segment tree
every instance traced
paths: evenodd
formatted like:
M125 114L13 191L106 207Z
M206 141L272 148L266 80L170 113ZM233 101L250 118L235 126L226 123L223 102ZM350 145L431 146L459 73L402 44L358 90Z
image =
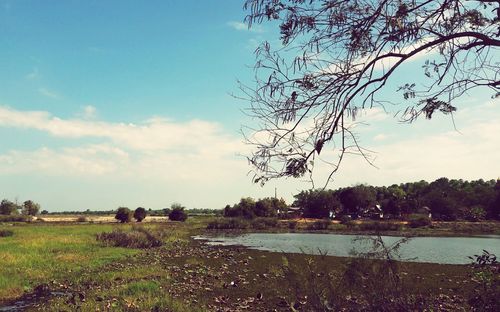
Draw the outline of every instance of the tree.
M146 209L142 207L138 207L134 212L133 217L138 221L136 222L141 222L146 218L147 214Z
M6 199L5 199L1 201L0 206L0 214L3 215L10 215L18 213L18 211L16 211L20 208L16 204Z
M185 222L188 217L186 212L185 211L185 206L184 208L181 204L175 203L171 205L171 211L168 217L169 217L169 220L174 221L178 221Z
M129 208L125 207L119 207L115 216L115 219L119 220L122 223L127 223L131 221L132 217L132 213Z
M329 190L310 190L308 191L304 191L294 196L296 199L294 203L295 206L302 207L304 210L303 215L307 218L326 218L330 217L330 213L334 212L338 212L340 205L339 201L333 191Z
M40 205L30 200L28 200L24 202L22 208L22 214L31 216L35 216L39 211L40 209Z
M396 105L399 118L409 123L422 116L430 120L436 112L451 114L457 109L453 104L456 98L475 88L490 89L493 98L500 96L499 65L496 56L500 48L499 34L500 2L491 0L360 0L356 1L334 0L247 0L244 6L249 12L246 21L249 27L270 20L272 25L279 24L281 46L273 49L270 43L264 41L256 51L256 83L251 86L240 84L244 99L249 101L248 113L261 123L257 126L252 126L245 135L247 142L255 147L248 159L255 169L254 182L264 183L270 179L284 177L300 177L311 173L317 160L325 160L332 165L327 183L338 169L345 155L353 153L364 157L371 163L369 152L361 146L352 126L361 111L366 108L381 107L388 103ZM421 76L406 75L398 90L399 101L383 95L390 79L401 72L403 66L423 55ZM334 152L320 154L328 147Z
M361 209L366 208L370 205L375 203L376 195L375 190L368 186L364 185L357 185L359 186L349 187L344 189L340 191L339 198L342 205L344 214L350 214L355 216L355 217L361 213Z

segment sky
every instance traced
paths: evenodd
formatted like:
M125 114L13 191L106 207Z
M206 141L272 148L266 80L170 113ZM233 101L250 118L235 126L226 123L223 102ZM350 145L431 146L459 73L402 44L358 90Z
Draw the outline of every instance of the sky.
M244 18L243 1L227 0L202 1L188 0L158 1L54 1L0 0L0 198L22 201L32 199L49 211L108 210L121 206L160 209L178 202L189 208L221 208L248 196L256 198L277 195L291 202L294 194L312 186L299 178L271 181L263 187L252 183L251 169L243 156L250 151L240 134L241 125L257 122L242 114L247 104L231 95L238 92L237 79L251 84L253 77L254 49L264 39L276 42L276 29L264 24L249 30L242 22ZM380 185L440 178L493 179L500 177L500 104L491 98L491 92L477 91L463 97L456 103L459 108L453 120L448 116L439 116L430 120L420 120L410 125L402 124L379 108L366 110L360 120L366 123L356 128L364 146L372 150L376 167L370 166L361 158L349 157L329 187L334 188L361 183ZM402 69L402 76L422 72L419 60ZM320 164L317 169L318 178L326 176L328 168Z

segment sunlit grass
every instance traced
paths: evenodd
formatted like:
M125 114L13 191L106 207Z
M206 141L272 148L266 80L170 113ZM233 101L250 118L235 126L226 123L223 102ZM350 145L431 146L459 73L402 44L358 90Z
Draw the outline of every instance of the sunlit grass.
M114 225L25 225L21 226L0 226L0 229L8 229L13 231L14 235L10 237L4 237L0 239L0 288L0 301L14 298L31 289L38 284L46 282L51 279L60 277L68 273L77 272L83 268L89 268L96 267L138 252L137 250L101 246L95 239L96 234L105 231L111 231Z

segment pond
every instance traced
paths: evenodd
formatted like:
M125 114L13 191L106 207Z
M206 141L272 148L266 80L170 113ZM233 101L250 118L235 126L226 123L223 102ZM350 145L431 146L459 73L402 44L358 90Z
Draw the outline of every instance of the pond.
M326 254L330 256L350 257L354 256L353 251L360 253L367 252L372 250L371 238L376 236L329 234L297 233L251 233L237 236L196 236L195 239L205 240L207 244L214 245L231 246L238 245L253 249L266 251L292 253L321 254ZM402 261L423 262L446 264L469 264L472 260L467 257L482 253L483 249L500 257L500 236L494 235L475 237L418 237L412 238L400 246L398 259ZM404 237L382 236L383 241L388 247Z

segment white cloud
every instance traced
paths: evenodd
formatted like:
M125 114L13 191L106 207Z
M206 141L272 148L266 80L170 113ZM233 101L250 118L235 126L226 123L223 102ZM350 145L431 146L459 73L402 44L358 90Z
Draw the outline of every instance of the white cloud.
M56 92L43 87L42 87L38 89L38 92L42 95L49 98L56 99L58 99L62 96Z
M92 119L96 117L97 117L97 110L94 106L90 105L86 105L88 106L84 106L81 111L78 115L84 119Z
M193 120L181 123L162 118L153 118L141 124L110 123L101 121L78 119L61 119L43 111L22 111L0 106L0 127L21 128L42 131L55 137L79 139L90 138L102 139L98 145L83 145L77 148L65 148L55 149L45 148L28 152L24 152L13 150L0 156L0 172L7 173L31 171L65 175L82 174L91 175L110 174L127 175L167 179L171 178L201 181L207 181L222 176L228 177L237 170L244 174L247 168L244 160L235 155L247 148L240 139L226 134L220 124L199 120ZM91 107L88 111L95 112Z
M227 23L228 26L238 31L245 31L257 33L263 33L264 31L263 27L259 25L251 25L253 26L249 28L247 24L240 22L235 21L231 21Z

